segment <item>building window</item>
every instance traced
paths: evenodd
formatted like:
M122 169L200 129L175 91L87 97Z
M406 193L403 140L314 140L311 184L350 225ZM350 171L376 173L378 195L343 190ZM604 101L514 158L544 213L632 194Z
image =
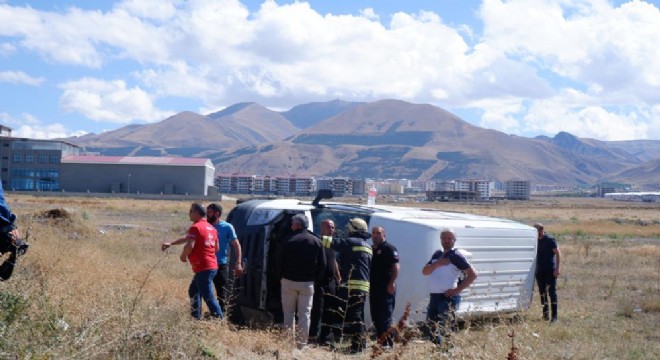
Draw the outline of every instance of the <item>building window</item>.
M53 155L51 156L50 157L50 163L53 164L58 164L60 161L59 156Z
M34 155L28 154L29 155L25 155L25 163L33 163L34 161Z
M16 163L20 163L22 162L22 158L20 154L14 154L13 157L13 162Z
M39 155L38 157L38 161L40 164L44 164L47 163L47 156L45 155Z

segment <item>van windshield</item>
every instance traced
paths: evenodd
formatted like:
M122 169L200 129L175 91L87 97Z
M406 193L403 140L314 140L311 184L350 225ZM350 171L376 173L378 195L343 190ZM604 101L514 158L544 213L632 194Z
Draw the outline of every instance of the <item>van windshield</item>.
M318 208L311 210L312 219L314 232L320 237L321 226L321 222L327 219L332 220L335 225L335 236L342 238L347 237L347 232L346 228L349 220L356 217L364 219L368 225L371 217L371 212L363 211L356 209L352 211L344 209L336 209L324 207L325 208Z

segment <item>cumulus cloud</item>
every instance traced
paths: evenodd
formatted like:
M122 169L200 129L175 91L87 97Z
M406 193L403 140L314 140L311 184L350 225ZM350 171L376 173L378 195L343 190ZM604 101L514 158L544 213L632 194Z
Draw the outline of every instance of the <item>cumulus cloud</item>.
M21 71L0 71L0 82L5 82L15 84L23 84L27 85L38 86L46 80L42 77L33 77Z
M446 107L481 110L480 125L518 134L533 135L537 132L576 131L576 135L612 139L626 137L651 138L657 135L654 105L660 103L660 9L645 1L630 1L617 6L606 0L484 0L477 14L484 27L481 34L463 24L455 26L443 22L442 14L431 12L381 14L369 7L354 15L320 14L304 1L284 4L266 0L254 13L237 0L165 0L154 2L127 0L117 3L108 11L92 11L72 7L59 11L40 11L27 6L14 6L0 3L0 53L10 56L21 51L37 53L49 63L99 70L93 77L73 79L62 84L61 107L66 111L78 112L91 119L124 124L139 120L159 121L172 113L158 108L155 103L177 98L196 99L203 109L252 100L269 107L286 108L300 103L338 98L353 101L369 101L384 98L394 98ZM132 66L125 79L113 72L110 79L104 79L103 70L119 63ZM548 117L554 118L552 125L544 124ZM128 87L129 77L138 82Z
M87 132L79 130L74 130L68 129L60 123L54 123L46 124L33 115L25 113L15 116L8 113L0 113L0 121L4 124L12 129L12 136L22 138L47 139L62 138L85 135Z
M123 80L107 81L91 78L85 78L80 80L67 82L59 85L64 90L60 100L60 105L65 111L78 112L93 120L125 124L130 123L137 118L148 121L155 121L160 120L172 114L171 112L163 112L154 107L150 95L138 87L129 88Z

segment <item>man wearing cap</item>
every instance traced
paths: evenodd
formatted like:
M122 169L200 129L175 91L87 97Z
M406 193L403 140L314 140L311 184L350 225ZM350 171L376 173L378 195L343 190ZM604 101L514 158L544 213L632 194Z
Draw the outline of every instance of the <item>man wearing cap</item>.
M560 273L560 252L556 240L544 232L544 226L540 222L533 225L537 230L538 235L537 245L536 268L535 277L539 290L541 302L543 310L543 320L549 320L554 323L558 321L558 314L557 309L558 305L556 289L556 280ZM551 317L549 317L548 300L548 294L550 298Z
M370 238L367 224L362 218L353 218L347 223L348 239L334 239L329 236L323 236L324 247L331 248L336 251L340 260L340 268L341 278L346 281L337 291L337 295L343 307L344 321L344 334L351 342L351 353L358 353L366 348L367 332L364 317L364 307L370 286L370 273L372 254L372 250L366 240Z
M298 317L298 324L296 338L296 345L300 349L304 348L307 344L309 334L311 309L313 304L314 284L322 276L326 266L326 260L324 250L320 240L313 234L307 230L309 222L304 214L297 214L291 218L291 229L293 233L283 241L280 253L281 275L281 296L284 327L293 328L295 313Z

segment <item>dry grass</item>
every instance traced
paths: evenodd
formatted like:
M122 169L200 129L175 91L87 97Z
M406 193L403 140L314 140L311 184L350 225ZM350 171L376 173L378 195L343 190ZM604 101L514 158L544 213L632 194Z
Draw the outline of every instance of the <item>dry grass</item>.
M159 251L160 242L178 238L188 227L187 212L189 202L80 198L38 198L27 195L10 195L10 206L19 214L21 228L32 227L31 246L11 280L0 284L0 359L299 359L368 359L371 353L350 356L319 349L295 350L286 335L274 330L237 329L224 321L192 321L187 312L186 290L191 277L189 265L178 261L178 248L169 254ZM451 358L456 359L506 359L511 346L510 332L514 330L519 359L660 359L660 334L657 326L660 315L660 213L658 204L619 203L596 199L543 199L534 201L493 204L435 204L447 209L509 218L528 223L543 221L549 233L557 234L563 256L563 273L559 280L560 324L552 325L541 321L537 295L531 310L514 316L469 322L453 338L454 348L445 354L423 340L413 341L396 352L379 355L383 359ZM67 208L70 214L64 219L45 219L42 212L54 208ZM228 210L233 204L223 204Z

